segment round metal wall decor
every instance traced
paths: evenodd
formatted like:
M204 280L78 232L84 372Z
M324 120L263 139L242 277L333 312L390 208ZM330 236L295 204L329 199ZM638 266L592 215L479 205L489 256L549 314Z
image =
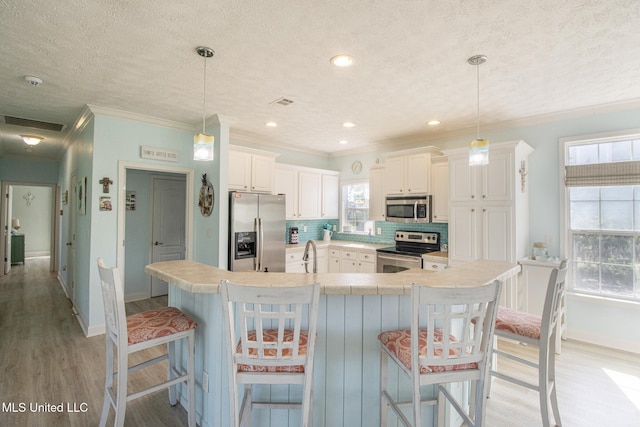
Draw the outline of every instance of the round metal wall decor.
M199 193L199 200L198 205L200 209L202 215L206 217L210 216L214 206L214 191L213 187L211 183L207 178L207 174L202 174L202 186Z

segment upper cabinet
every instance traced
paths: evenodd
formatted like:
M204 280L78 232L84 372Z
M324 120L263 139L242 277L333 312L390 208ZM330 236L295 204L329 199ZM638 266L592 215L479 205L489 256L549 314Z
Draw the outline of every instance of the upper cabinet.
M339 218L339 174L332 174L322 173L321 177L322 183L322 195L321 218Z
M275 171L275 193L286 195L286 213L287 219L329 219L338 218L339 212L339 172L281 164L276 164Z
M515 164L514 159L515 152L511 150L497 149L490 149L489 165L469 167L468 156L457 156L449 158L450 175L452 179L450 189L450 201L455 202L468 202L477 200L496 201L506 201L511 200Z
M429 194L431 191L430 179L431 163L431 156L441 154L439 150L435 147L424 148L400 151L389 154L386 158L385 167L386 194L394 195L417 194Z
M385 169L384 165L377 165L370 168L369 173L369 219L380 221L385 221L385 191L384 187Z
M432 158L431 171L431 194L433 195L432 204L432 222L447 222L449 214L449 166L447 156L438 156Z
M274 181L275 159L279 154L264 151L251 149L242 147L232 146L229 150L228 177L230 190L267 193L273 193L274 187Z

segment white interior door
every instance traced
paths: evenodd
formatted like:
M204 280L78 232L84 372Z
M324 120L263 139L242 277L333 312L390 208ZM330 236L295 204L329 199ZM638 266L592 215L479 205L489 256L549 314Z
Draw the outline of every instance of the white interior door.
M152 183L151 222L152 226L151 257L151 263L164 261L185 259L185 218L186 196L186 182L184 178L152 177ZM151 277L151 297L165 295L169 292L167 282Z
M4 274L8 274L11 268L11 240L10 236L11 232L11 221L10 214L12 210L12 186L3 183L2 188L2 194L4 198L4 203L2 203L2 217L0 222L0 226L2 226L2 236L3 240L2 245L4 249L3 255L4 259L4 266L3 268Z

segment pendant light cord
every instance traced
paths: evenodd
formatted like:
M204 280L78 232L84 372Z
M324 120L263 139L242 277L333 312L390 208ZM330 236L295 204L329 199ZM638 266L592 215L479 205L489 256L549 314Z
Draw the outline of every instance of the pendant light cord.
M203 57L204 61L204 66L203 87L203 100L202 121L203 125L202 132L204 135L205 131L205 115L206 95L206 69L207 57L205 56Z
M480 64L476 64L477 76L477 139L480 139L480 135L479 131L480 127L480 80L479 70Z

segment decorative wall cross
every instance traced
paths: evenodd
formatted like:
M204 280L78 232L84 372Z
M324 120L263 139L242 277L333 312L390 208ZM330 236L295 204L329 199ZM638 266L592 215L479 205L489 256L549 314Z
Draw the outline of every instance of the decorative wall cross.
M104 177L103 179L98 182L103 185L103 193L109 193L109 185L112 185L113 183L114 182L107 177Z
M526 177L527 173L526 168L526 161L522 160L524 161L521 161L521 166L519 170L519 172L521 176L521 192L525 192Z
M27 206L31 206L32 201L37 197L30 192L27 192L23 197L27 202Z

